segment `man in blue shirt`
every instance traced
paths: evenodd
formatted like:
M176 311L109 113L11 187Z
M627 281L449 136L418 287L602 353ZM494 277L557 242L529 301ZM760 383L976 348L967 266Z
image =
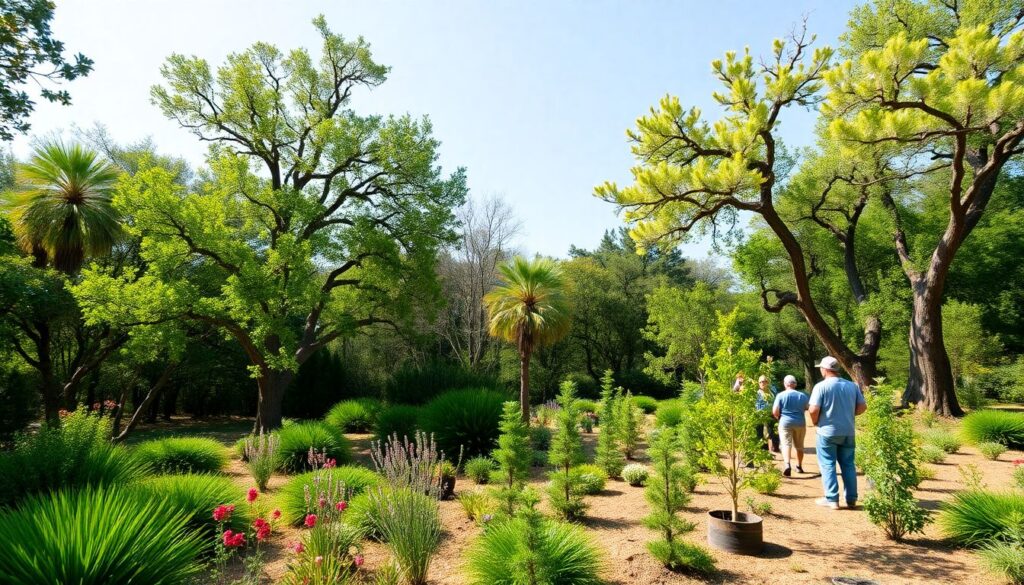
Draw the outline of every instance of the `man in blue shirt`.
M783 475L787 477L791 476L791 449L796 448L797 464L796 468L799 473L804 473L802 466L804 451L804 442L806 430L806 425L804 413L808 408L809 397L804 393L796 389L797 381L791 374L784 377L784 390L776 396L772 409L773 416L779 420L779 434L781 438L781 447L784 463Z
M837 463L842 476L847 506L851 508L856 506L858 495L855 462L855 416L862 414L866 409L866 403L860 388L854 383L839 376L839 363L834 357L826 356L817 364L824 379L814 386L809 402L809 412L812 423L818 426L816 446L825 497L816 500L816 504L833 509L839 509L839 490L836 468Z

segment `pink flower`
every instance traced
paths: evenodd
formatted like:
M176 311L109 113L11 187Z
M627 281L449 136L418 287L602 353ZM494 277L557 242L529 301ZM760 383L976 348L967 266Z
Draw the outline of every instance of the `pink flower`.
M318 499L318 506L322 508L326 506L327 502L327 500L324 496L320 496Z
M245 545L245 533L235 533L230 530L226 530L223 535L223 542L225 547L230 548L240 547Z
M300 554L304 552L305 548L302 542L295 542L289 547L295 554Z
M269 524L265 523L258 527L257 526L256 535L257 540L261 541L271 534L271 528Z
M265 526L267 526L267 522L262 518L256 518L253 522L253 527L257 528L261 528Z
M314 561L318 566L322 564L323 560L323 556L322 556L319 555L315 557Z
M332 458L328 458L325 462L323 468L326 469L330 469L336 467L336 459Z
M234 510L234 506L221 505L216 507L213 511L213 519L218 522L225 521L230 518L231 514Z
M271 516L272 520L277 520L281 517L282 513L279 509L276 509L272 511Z
M364 558L362 555L358 554L356 555L355 555L353 560L356 567L358 567L362 566L364 562Z
M305 519L304 524L307 527L312 528L316 526L317 520L317 515L313 514L308 514Z
M336 503L336 508L339 512L344 511L347 507L347 503L344 501L340 501Z
M256 500L258 496L258 492L256 488L251 488L248 492L247 497L247 501L251 504Z

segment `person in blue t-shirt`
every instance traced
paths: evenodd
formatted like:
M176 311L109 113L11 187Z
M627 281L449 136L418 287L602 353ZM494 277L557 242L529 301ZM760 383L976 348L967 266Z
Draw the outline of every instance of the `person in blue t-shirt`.
M784 390L776 396L772 408L772 413L775 419L779 420L779 433L784 464L783 475L787 477L791 476L791 450L795 447L797 462L796 469L798 473L804 473L802 466L804 454L804 442L806 431L805 412L808 408L809 399L808 395L796 389L797 381L791 374L784 377Z
M855 417L866 411L866 403L860 388L854 383L839 376L839 362L833 357L827 356L817 365L824 379L814 386L809 402L809 412L812 423L818 426L816 446L825 497L816 500L816 504L833 509L838 509L839 490L836 468L837 463L842 476L847 506L851 508L856 506L858 497L855 461Z

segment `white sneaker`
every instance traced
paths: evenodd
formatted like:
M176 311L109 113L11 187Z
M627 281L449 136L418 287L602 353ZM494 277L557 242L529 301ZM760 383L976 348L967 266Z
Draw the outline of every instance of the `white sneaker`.
M835 510L839 510L839 506L838 502L828 500L828 499L823 497L815 500L816 505L824 507Z

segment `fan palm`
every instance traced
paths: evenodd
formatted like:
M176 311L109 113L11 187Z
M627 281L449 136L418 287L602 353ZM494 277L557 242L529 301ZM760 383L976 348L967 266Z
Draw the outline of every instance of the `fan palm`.
M57 270L70 274L78 272L86 255L99 255L107 253L116 241L120 231L119 218L112 205L112 192L119 172L115 167L101 160L96 153L77 144L69 146L56 141L39 145L28 162L18 165L15 175L15 185L6 202L19 245L34 257L37 266L42 267L51 263Z
M520 356L521 375L520 398L523 420L529 420L529 364L532 353L536 348L556 342L568 332L570 324L569 308L565 293L565 283L561 271L555 263L548 259L529 260L518 257L499 266L499 283L483 298L489 313L489 332L491 336L503 339L516 345Z

